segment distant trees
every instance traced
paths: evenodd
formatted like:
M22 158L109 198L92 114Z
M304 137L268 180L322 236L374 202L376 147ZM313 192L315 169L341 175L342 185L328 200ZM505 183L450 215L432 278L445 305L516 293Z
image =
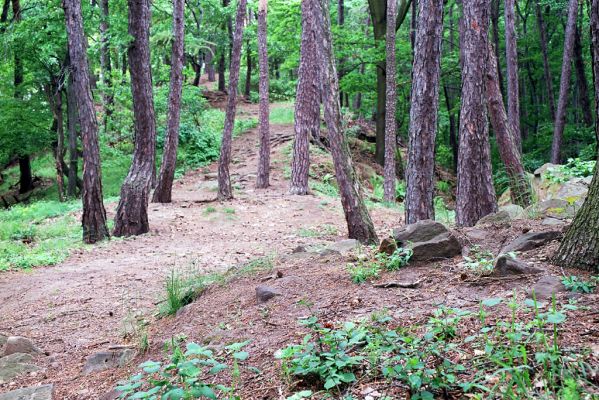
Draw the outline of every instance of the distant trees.
M515 23L515 0L505 0L504 14L505 18L505 33L506 55L507 83L507 112L508 120L514 134L514 140L519 152L521 148L520 111L520 103L519 98L520 94L519 87L518 62L517 45Z
M385 126L384 169L384 200L388 202L394 202L396 199L395 191L396 169L396 145L397 141L396 128L396 105L397 101L396 94L396 56L395 45L396 47L395 23L397 16L397 0L387 0L386 48L386 99Z
M259 127L260 147L256 185L257 188L267 188L269 185L270 169L270 143L269 120L269 88L267 38L267 0L259 0L258 19L258 47L259 69Z

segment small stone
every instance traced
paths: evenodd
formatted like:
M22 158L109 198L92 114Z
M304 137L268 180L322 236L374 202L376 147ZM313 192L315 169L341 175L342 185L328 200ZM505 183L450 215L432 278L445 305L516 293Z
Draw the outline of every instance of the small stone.
M308 251L307 250L304 245L303 247L302 245L296 247L292 250L292 254L304 253Z
M379 253L384 253L390 256L397 250L397 245L394 239L392 238L384 238L381 242L379 246Z
M99 398L99 400L118 400L122 392L119 391L115 389L114 389L109 392L106 393Z
M12 391L4 394L0 394L0 400L53 400L53 387L52 383L47 385L44 385L24 388Z
M532 232L524 234L520 236L515 239L501 250L502 254L511 252L516 251L526 251L543 246L553 240L558 239L562 237L562 233L558 231L548 231L544 232Z
M524 262L516 258L514 258L508 255L502 255L497 258L494 269L494 275L499 276L519 275L526 274L535 274L543 272L543 270L538 268L532 267L528 265Z
M256 296L258 303L262 303L266 302L276 296L281 294L279 291L271 287L263 285L260 285L256 287Z
M41 353L41 350L35 346L31 340L25 337L17 336L10 336L6 341L6 342L3 354L5 356L12 354L18 353L33 354Z
M6 343L6 342L8 338L7 336L0 334L0 351Z
M328 246L327 249L337 252L344 256L347 255L360 247L360 242L354 239L346 239L334 243Z
M125 365L135 357L135 350L128 348L120 348L115 350L100 352L90 355L87 359L83 369L83 374L88 374L113 368L121 367Z
M507 211L498 211L498 212L486 215L477 222L476 226L486 225L497 224L505 223L511 221L512 219Z
M551 217L547 217L542 220L542 225L550 226L554 226L563 225L564 223L564 221L563 220Z
M566 287L563 284L559 278L552 276L544 276L528 291L527 296L529 298L533 298L533 292L536 300L545 300L550 299L553 295L558 293L567 291Z

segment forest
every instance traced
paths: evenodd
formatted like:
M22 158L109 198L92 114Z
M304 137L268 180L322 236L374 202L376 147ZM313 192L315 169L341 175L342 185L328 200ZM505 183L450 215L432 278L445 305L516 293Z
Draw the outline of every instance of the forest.
M599 0L0 0L0 389L0 400L235 399L250 400L599 399Z

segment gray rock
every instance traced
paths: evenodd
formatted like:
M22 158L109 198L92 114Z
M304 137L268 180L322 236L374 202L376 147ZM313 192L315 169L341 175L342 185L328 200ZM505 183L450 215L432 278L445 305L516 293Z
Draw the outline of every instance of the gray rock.
M360 246L360 242L354 239L346 239L334 243L328 246L327 249L338 252L342 255L346 255L359 248Z
M266 302L276 296L281 294L278 290L268 286L262 285L260 285L256 287L256 296L258 303L262 303Z
M34 354L41 353L41 350L35 346L31 340L25 337L17 336L10 336L6 341L6 342L3 354L5 356L12 354L19 353Z
M565 224L563 220L551 217L547 217L543 219L541 223L542 225L551 226L557 226Z
M512 220L509 213L506 211L498 211L498 212L486 215L477 222L476 225L477 226L492 224L498 224L508 222Z
M494 275L499 276L519 275L524 274L535 274L543 272L543 270L538 268L533 267L528 265L524 262L516 258L514 258L508 255L502 255L497 258L494 268Z
M0 394L0 400L53 400L53 385L51 384L44 385L24 388L12 391L4 394Z
M292 254L304 253L308 251L307 250L305 246L301 246L301 245L296 247L292 250Z
M8 338L8 337L1 334L0 335L0 350L2 349L6 342Z
M559 165L550 163L546 163L534 171L534 176L538 178L543 178L545 174L549 169L553 169L555 174L555 169L560 166Z
M128 348L118 348L118 349L100 352L90 355L87 359L83 369L83 374L89 374L113 368L121 367L125 365L135 357L135 350Z
M486 230L482 229L474 228L476 229L469 229L465 231L466 236L470 239L473 240L484 240L488 237L488 233Z
M384 253L388 255L392 255L397 249L397 245L394 239L392 238L384 238L381 242L378 249L379 253Z
M576 204L577 208L581 206L585 199L589 189L587 184L577 178L576 178L564 183L563 183L556 193L553 197L559 199L565 200L569 204Z
M566 287L563 284L559 278L552 276L544 276L528 291L527 296L529 298L533 298L533 292L534 296L537 300L545 300L550 299L553 295L558 293L567 291Z
M542 216L546 216L561 219L573 218L576 212L576 206L569 203L563 199L554 198L542 201L527 208L527 212L534 214L539 214Z
M442 234L449 232L447 228L441 223L431 220L422 220L415 223L407 225L401 228L395 229L393 232L393 236L398 245L403 246L408 242L426 242Z
M5 383L22 374L38 371L41 369L31 363L33 357L29 354L19 353L15 353L10 355L0 358L0 384Z
M115 389L114 389L109 392L106 393L99 398L99 400L117 400L121 394L122 392L119 391Z
M507 253L515 251L525 251L540 247L553 240L558 239L562 237L562 233L558 231L548 231L544 232L533 232L524 234L520 236L515 239L501 250L501 254Z
M450 258L461 254L462 249L458 240L450 232L446 232L432 238L432 239L425 241L412 243L409 247L413 250L412 260L417 261L424 261Z
M518 219L522 219L526 218L526 214L524 208L518 205L514 204L510 204L499 207L499 212L507 212L509 215L510 219L514 220Z

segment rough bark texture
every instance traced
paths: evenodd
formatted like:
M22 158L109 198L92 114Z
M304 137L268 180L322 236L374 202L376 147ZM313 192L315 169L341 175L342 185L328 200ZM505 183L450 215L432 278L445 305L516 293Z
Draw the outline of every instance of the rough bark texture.
M489 60L485 76L485 80L487 105L491 122L495 133L500 155L505 167L509 178L510 184L512 202L525 208L532 203L532 190L521 161L520 150L515 140L516 134L513 127L509 122L506 111L504 107L503 100L499 85L493 46L489 42L488 49L488 54Z
M69 77L69 82L66 89L67 105L67 125L68 147L69 165L68 174L67 195L72 198L77 196L77 191L78 187L77 183L78 177L78 156L79 156L77 147L78 133L77 127L79 123L78 119L77 102L72 79L72 74Z
M218 90L222 92L224 92L226 88L225 75L225 53L221 49L221 53L219 58L218 67Z
M397 98L396 97L396 59L395 61L396 48L395 21L397 17L397 4L396 0L387 0L387 21L386 44L386 76L385 139L384 170L384 200L388 202L395 202L395 196L396 164L395 160L396 146L396 123L395 119Z
M269 184L270 160L270 143L269 120L269 88L267 40L267 0L260 0L258 12L258 47L259 69L259 94L260 98L259 111L259 125L260 147L257 176L256 185L257 188L267 188Z
M505 22L506 61L507 71L507 112L509 124L512 126L511 132L514 136L514 142L520 152L521 146L520 113L519 90L518 60L517 49L517 40L515 26L514 0L505 0L504 14Z
M502 96L504 93L504 84L503 75L499 61L500 60L499 53L499 39L499 26L500 4L500 0L491 0L491 10L490 14L492 33L494 43L496 60L497 60L497 69L499 78L499 82L502 93Z
M295 129L295 138L293 148L293 154L290 189L290 194L305 195L309 193L308 181L309 175L309 143L310 137L319 137L320 121L319 63L316 54L317 29L315 25L314 7L310 2L314 0L303 0L301 4L302 18L302 32L296 96L294 125Z
M405 202L406 223L412 223L425 219L434 219L434 208L433 204L434 188L434 154L438 115L441 48L441 43L443 24L443 0L419 0L419 17L416 37L412 83L410 117L408 161L406 173L407 192Z
M211 47L206 51L205 56L205 65L206 63L205 69L208 76L208 81L211 82L215 82L216 80L215 69L213 63L214 54L214 50L213 46L209 46Z
M568 229L553 260L557 264L563 267L578 267L599 273L599 151L598 153L597 162L588 194L582 207L578 212L573 222ZM593 68L595 96L595 118L599 117L599 64L596 60L599 60L599 0L592 0L590 18L593 59ZM596 140L599 140L599 125L595 125Z
M85 243L94 243L109 236L106 224L106 214L103 201L101 178L100 157L98 142L98 127L91 92L86 46L81 10L81 4L79 0L63 0L65 15L69 52L72 69L73 92L75 93L79 112L79 118L83 148L83 182L82 199L83 211L82 215L83 239Z
M555 164L559 164L561 160L561 147L566 118L571 70L571 64L573 56L575 33L575 27L577 14L578 0L569 0L568 15L564 41L562 68L560 84L560 90L554 128L551 157L551 162Z
M556 110L555 112L555 101L553 87L553 80L549 64L548 53L548 42L545 23L543 17L541 6L537 0L536 3L536 12L537 22L540 38L540 46L542 55L544 76L547 94L547 100L549 104L551 119L555 121Z
M54 151L56 174L56 178L59 201L64 201L64 176L63 165L65 164L64 159L64 129L62 91L62 81L55 76L50 76L50 83L47 88L48 99L53 113L53 129L56 135L56 141L54 144Z
M183 79L182 73L184 61L184 0L173 0L173 40L171 60L169 99L166 137L163 154L159 177L153 196L152 202L167 203L171 202L172 188L176 166L178 143L180 115L181 98Z
M484 97L484 76L488 60L487 53L487 37L489 0L471 0L463 2L463 17L461 27L461 49L463 57L462 74L462 90L460 120L458 170L456 209L456 223L460 226L473 226L480 218L497 210L496 197L493 185L490 155L487 116Z
M356 239L365 244L373 244L379 242L369 214L361 194L361 188L352 165L348 146L341 129L341 118L338 83L334 57L333 53L328 4L328 0L302 0L312 4L316 8L314 12L320 45L317 52L321 67L322 96L324 107L324 112L328 130L328 137L334 164L337 182L341 197L341 201L348 227L348 233L350 238Z
M251 48L249 40L247 40L246 43L246 75L244 91L244 96L249 99L250 94L251 90L251 85L252 65Z
M149 193L155 168L155 145L156 135L151 72L149 38L149 29L151 17L149 0L128 0L129 14L129 33L134 39L128 50L134 118L135 146L132 164L121 188L121 196L116 212L114 232L114 236L127 236L143 234L149 231L149 227L147 211L149 198Z
M100 52L101 80L105 87L104 89L103 98L105 112L104 129L107 129L108 122L112 114L114 99L111 88L112 84L111 76L112 72L111 60L110 56L109 37L108 31L109 27L109 0L100 0L101 17L100 26L100 41L101 39Z
M243 26L246 13L246 8L247 0L240 0L237 9L231 59L229 79L229 86L225 120L218 167L218 200L231 200L233 196L229 172L229 168L231 160L232 135L234 124L236 108L236 102L239 76L243 30Z
M585 65L584 63L580 29L577 26L575 30L574 49L574 63L577 80L578 95L580 108L581 108L583 119L585 126L590 127L593 125L593 119L591 105L589 98L589 90L585 70Z

